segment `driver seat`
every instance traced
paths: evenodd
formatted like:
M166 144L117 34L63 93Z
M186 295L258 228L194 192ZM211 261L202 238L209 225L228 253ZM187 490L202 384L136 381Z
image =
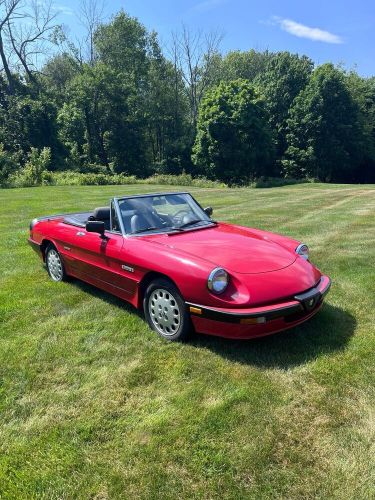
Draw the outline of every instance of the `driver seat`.
M139 231L148 227L157 226L160 221L157 221L155 217L151 214L148 213L146 218L146 214L141 212L138 212L131 217L130 221L130 225L131 233L133 233Z

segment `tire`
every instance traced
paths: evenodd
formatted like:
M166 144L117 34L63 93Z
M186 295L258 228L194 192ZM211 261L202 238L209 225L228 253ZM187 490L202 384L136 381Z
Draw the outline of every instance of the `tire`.
M45 262L47 269L49 275L52 280L56 282L66 281L68 277L67 276L61 257L55 246L51 244L47 247L45 255Z
M192 327L190 317L185 304L176 286L168 280L160 278L152 281L146 290L143 302L144 313L150 328L157 332L160 336L170 341L186 341L191 333Z

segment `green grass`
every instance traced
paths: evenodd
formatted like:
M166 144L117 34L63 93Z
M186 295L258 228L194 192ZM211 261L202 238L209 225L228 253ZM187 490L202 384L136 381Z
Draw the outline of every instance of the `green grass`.
M333 287L321 312L306 324L285 333L255 341L232 341L198 335L190 345L168 343L149 330L139 313L121 301L80 282L53 284L26 240L29 220L36 216L94 208L116 194L166 190L165 186L60 187L0 190L0 498L205 498L283 498L288 499L315 498L360 499L375 498L375 325L375 186L358 186L310 184L267 189L192 189L202 205L213 205L215 218L283 233L309 243L313 262L333 279Z

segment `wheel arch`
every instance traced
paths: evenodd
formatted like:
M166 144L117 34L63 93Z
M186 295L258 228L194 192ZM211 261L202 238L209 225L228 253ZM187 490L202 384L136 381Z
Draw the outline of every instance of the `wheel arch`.
M149 284L156 279L165 279L172 283L177 289L182 296L178 286L173 279L172 279L167 275L160 272L154 271L150 271L145 274L139 284L138 293L137 307L142 309L143 303L144 295Z
M53 245L57 250L57 248L54 242L53 241L46 238L44 240L43 238L40 248L43 260L44 263L45 261L45 254L47 249L49 245Z

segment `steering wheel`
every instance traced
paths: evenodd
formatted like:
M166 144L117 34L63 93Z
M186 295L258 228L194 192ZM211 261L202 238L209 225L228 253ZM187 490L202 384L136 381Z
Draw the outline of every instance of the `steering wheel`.
M182 224L184 216L188 215L192 212L190 210L186 209L181 209L172 217L172 221L174 225L177 225Z

